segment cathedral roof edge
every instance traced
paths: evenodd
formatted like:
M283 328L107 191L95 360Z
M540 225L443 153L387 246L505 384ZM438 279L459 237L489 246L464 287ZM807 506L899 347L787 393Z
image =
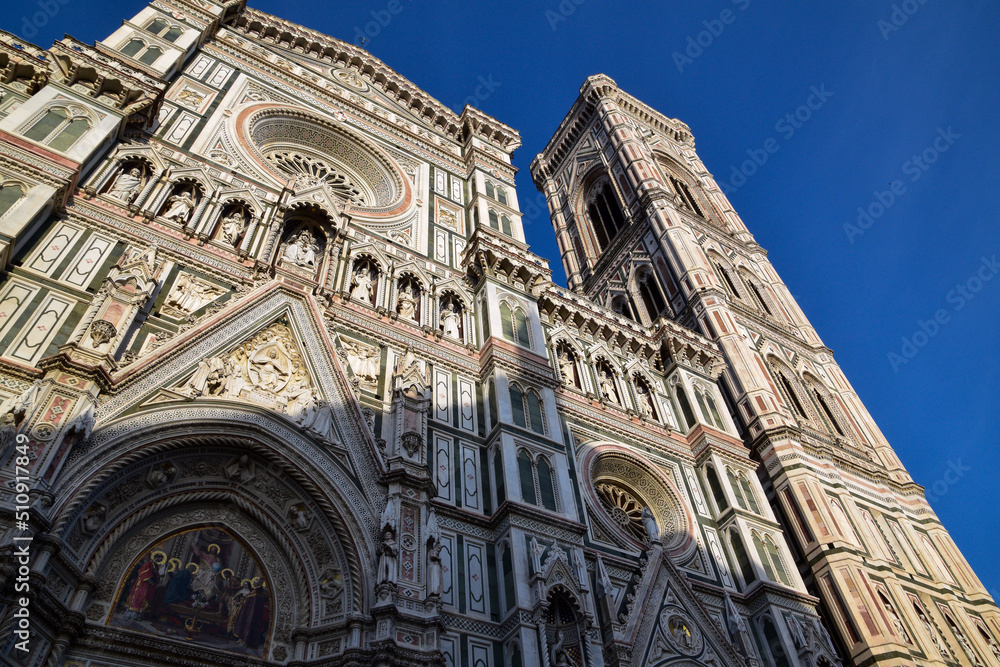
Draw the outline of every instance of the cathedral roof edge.
M521 140L518 131L484 112L468 105L460 112L455 112L426 91L364 48L251 7L247 7L230 27L239 27L248 31L254 21L265 23L277 30L285 31L291 36L313 41L303 47L303 52L308 53L313 50L313 45L338 49L341 53L330 59L369 75L383 90L404 97L412 110L414 98L421 102L415 114L431 125L445 124L453 126L456 139L463 139L470 131L498 144L509 152L520 146ZM427 111L428 106L437 114L437 118L429 117ZM299 40L290 40L290 47Z

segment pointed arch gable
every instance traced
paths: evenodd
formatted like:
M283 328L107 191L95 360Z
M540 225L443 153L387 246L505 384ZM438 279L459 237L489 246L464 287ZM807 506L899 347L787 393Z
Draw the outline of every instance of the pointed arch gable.
M295 293L278 283L274 282L220 312L207 321L172 340L145 359L141 359L115 378L116 391L110 400L100 406L96 415L99 428L93 439L98 442L102 428L136 411L145 403L191 400L179 394L160 391L164 387L172 387L184 382L197 369L199 361L225 353L249 338L252 332L259 332L281 319L285 322L301 351L301 359L319 396L329 403L339 441L332 450L335 455L345 457L362 484L364 496L373 507L385 505L385 491L376 480L384 468L382 457L372 434L365 425L360 406L350 389L348 377L334 348L325 320L312 297ZM273 413L275 420L291 430L295 427L286 417ZM197 398L194 402L228 402L214 397L209 401ZM329 455L316 449L315 457L329 459Z

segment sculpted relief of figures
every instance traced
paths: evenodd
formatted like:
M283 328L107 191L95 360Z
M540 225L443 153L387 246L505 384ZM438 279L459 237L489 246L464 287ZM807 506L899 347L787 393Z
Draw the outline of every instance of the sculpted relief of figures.
M162 310L165 315L181 319L203 307L226 292L225 288L210 283L187 273L182 272L164 302Z
M243 400L284 414L301 428L329 444L338 443L332 407L314 388L289 330L284 324L277 323L264 330L228 354L202 359L193 374L177 391L192 398L211 397Z
M311 274L316 270L322 250L321 243L310 230L304 229L299 232L290 236L282 251L280 265L285 268L290 268Z
M342 340L342 348L354 374L360 381L362 388L372 390L376 388L381 369L381 354L377 348L354 341Z

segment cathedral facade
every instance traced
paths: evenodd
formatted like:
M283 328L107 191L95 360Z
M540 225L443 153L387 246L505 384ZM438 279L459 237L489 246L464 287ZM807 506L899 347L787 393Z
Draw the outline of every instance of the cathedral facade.
M1000 665L1000 613L700 158L688 126L642 104L604 76L592 76L530 172L548 204L569 284L563 289L525 242L511 156L521 143L516 130L469 106L457 115L363 49L229 0L156 0L95 46L64 38L47 50L0 32L0 631L4 664L59 667L331 665L486 667Z

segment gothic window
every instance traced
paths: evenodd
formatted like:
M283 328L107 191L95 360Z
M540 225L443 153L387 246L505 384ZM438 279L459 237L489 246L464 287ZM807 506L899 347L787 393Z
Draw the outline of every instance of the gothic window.
M670 181L676 193L690 210L700 217L705 217L697 202L691 192L687 184L675 177L671 176Z
M772 369L785 393L786 402L792 409L794 414L800 418L807 420L808 416L799 398L798 393L785 373L772 363Z
M772 570L777 578L776 580L786 585L790 585L788 577L776 545L773 539L770 535L765 535L763 539L764 550L771 565Z
M839 423L839 421L835 416L823 394L818 389L813 388L812 392L817 403L820 407L828 423L840 436L844 437L845 434Z
M137 59L144 64L151 65L164 53L160 47L147 45L143 40L137 38L133 38L120 49L121 53L126 56Z
M930 576L922 561L913 548L908 538L904 533L903 529L895 522L889 521L890 528L901 548L914 569L920 574L924 576Z
M879 556L885 560L895 563L897 561L884 537L872 514L866 510L861 509L860 513L870 539L876 545L875 555Z
M636 282L639 293L651 322L655 320L666 309L666 303L654 272L648 268L644 268L638 273Z
M162 37L169 42L174 42L183 34L183 29L179 27L169 25L163 18L157 18L146 27L146 30L151 33Z
M749 288L759 308L765 312L768 315L773 317L773 313L763 293L763 288L758 285L755 280L747 278L745 283Z
M7 213L21 198L24 194L24 189L20 184L12 183L7 183L0 186L0 217Z
M805 542L814 542L813 534L804 518L794 497L789 487L787 487L781 491Z
M523 665L520 646L515 643L509 644L509 646L505 654L509 656L507 667L522 667Z
M496 192L496 198L498 202L504 205L508 205L508 200L506 190L502 187L498 186Z
M743 578L745 587L749 587L756 579L751 561L744 547L742 540L739 535L734 529L729 532L729 540L738 565Z
M536 490L533 469L533 462L531 456L527 451L522 449L517 455L518 469L520 479L521 493L522 499L529 504L537 505Z
M505 214L501 216L501 231L508 236L512 235L512 229L510 217Z
M614 298L611 303L611 309L616 313L634 321L636 321L635 312L628 298L622 294Z
M26 138L47 145L54 150L64 152L70 149L91 127L90 121L81 115L70 115L64 108L53 108L48 111L23 134Z
M737 476L731 468L727 468L726 475L733 493L740 508L747 511L747 504L742 492L740 486Z
M510 397L514 424L523 428L528 428L539 434L545 434L544 419L542 413L542 402L537 392L533 389L523 390L516 384L510 384Z
M752 532L751 536L753 544L758 556L758 559L763 569L768 580L773 581L777 581L776 575L762 539L757 532Z
M494 481L496 492L496 503L498 508L506 499L503 464L502 457L502 450L498 447L494 453L493 460L493 465Z
M608 180L602 180L590 189L587 199L586 211L601 249L605 249L621 229L625 227L627 223L616 195Z
M553 511L558 511L556 486L551 465L547 458L540 455L536 456L531 454L526 450L522 449L517 456L521 485L522 497L525 502Z
M539 493L542 507L556 512L557 508L554 485L551 468L547 460L543 457L539 457L536 466L537 472Z
M495 188L492 182L486 180L485 193L486 191L486 196L492 199L496 199Z
M675 396L680 408L680 411L684 418L686 427L685 430L689 430L697 424L697 420L695 419L691 404L688 398L685 390L681 384L677 383L675 387Z
M710 391L696 385L695 390L696 398L705 422L718 428L725 431L725 425L718 410L716 402Z
M745 496L749 510L756 514L760 514L760 508L758 504L751 484L746 473L741 471L738 475L739 484L744 496Z
M835 527L844 539L857 547L860 543L852 525L849 520L845 511L840 501L835 498L831 498L830 503Z
M497 406L497 399L495 387L495 383L491 380L489 383L487 392L490 412L490 417L494 426L499 422L499 416Z
M743 299L742 292L736 287L736 282L740 280L738 276L734 278L726 267L720 262L716 261L714 264L717 274L722 278L730 294L734 297L741 300Z
M502 579L504 594L504 613L508 612L515 605L516 601L515 583L510 546L505 542L502 547L501 563L502 573Z
M922 547L921 552L926 554L932 565L941 579L953 585L957 585L957 583L936 547L932 543L930 538L922 533L918 533L919 539Z
M498 230L500 229L499 214L493 209L489 209L488 214L489 224L491 228Z
M130 57L134 57L147 46L144 41L134 38L122 47L120 50L123 55Z
M726 500L723 489L715 469L711 466L706 467L706 475L710 489L718 509L720 513L728 508L728 503Z
M526 315L523 309L516 306L512 308L508 302L505 301L500 303L500 308L502 331L504 338L510 341L526 347L530 347L530 340Z
M761 628L768 650L775 664L775 667L791 667L784 648L776 628L770 617L765 616L761 622Z

